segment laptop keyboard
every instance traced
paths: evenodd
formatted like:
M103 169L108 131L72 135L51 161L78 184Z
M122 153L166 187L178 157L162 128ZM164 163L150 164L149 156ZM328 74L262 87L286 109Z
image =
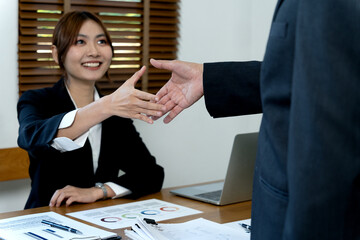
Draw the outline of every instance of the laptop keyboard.
M196 194L195 196L204 198L216 201L219 201L221 196L222 190L216 190L218 191L209 192L200 194Z

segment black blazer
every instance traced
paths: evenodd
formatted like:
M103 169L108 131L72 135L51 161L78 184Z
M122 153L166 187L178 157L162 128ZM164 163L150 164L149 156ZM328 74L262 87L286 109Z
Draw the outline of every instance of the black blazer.
M215 117L231 116L258 113L263 112L259 138L259 145L255 170L252 209L252 229L251 238L271 240L287 239L291 240L310 239L360 239L360 71L360 6L358 0L280 0L277 5L263 62L227 63L213 63L204 65L204 90L206 106L210 114Z
M164 177L164 172L162 167L156 164L155 158L151 155L141 139L130 119L118 117L112 117L102 122L101 146L98 167L94 175L91 147L88 140L82 148L72 151L62 153L49 146L56 135L58 127L64 115L75 108L68 94L62 79L51 88L26 91L21 97L18 103L18 119L20 124L18 142L20 147L28 151L30 159L30 166L29 170L32 188L25 208L32 208L48 205L52 195L55 191L68 185L85 188L92 187L97 182L113 182L131 190L132 194L128 197L135 198L161 190ZM118 178L119 169L126 173Z

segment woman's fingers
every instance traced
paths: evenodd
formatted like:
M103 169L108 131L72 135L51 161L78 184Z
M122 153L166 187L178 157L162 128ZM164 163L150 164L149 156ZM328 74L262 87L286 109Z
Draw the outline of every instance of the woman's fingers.
M51 207L55 206L59 193L59 190L56 190L51 199L49 205Z
M66 206L70 206L72 203L77 201L77 199L73 197L69 197L66 202Z
M136 95L134 99L134 105L141 108L150 110L163 111L165 110L165 106L162 104L158 104L160 103L155 102L155 100L144 100L143 95L141 91L139 91Z
M141 120L147 123L151 124L153 123L153 119L152 118L147 116L143 114L137 113L139 114L134 114L134 116L132 118Z
M56 207L60 207L63 201L66 199L68 200L72 195L74 195L73 187L71 186L67 186L61 189L57 190L56 190L51 199L50 202L49 206L51 207L56 206Z
M129 84L133 86L134 88L137 82L142 76L145 72L146 70L146 66L143 66L143 67L132 75L133 76L129 78L125 83L125 84Z
M63 189L59 190L57 190L54 194L50 202L50 205L48 206L54 207L52 206L58 207L60 206L65 197L64 194Z
M98 199L94 191L98 190L95 188L80 188L71 186L67 186L63 188L56 191L51 198L49 206L51 207L55 206L59 208L64 201L67 206L68 206L75 202L88 203L96 201Z
M153 94L145 92L135 89L134 90L134 95L138 98L142 100L147 101L157 102L159 99L159 97Z

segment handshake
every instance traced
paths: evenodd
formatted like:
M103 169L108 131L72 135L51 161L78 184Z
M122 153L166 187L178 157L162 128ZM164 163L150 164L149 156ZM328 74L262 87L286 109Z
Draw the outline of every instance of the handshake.
M156 120L168 113L168 114L164 119L164 123L168 123L174 119L180 112L189 107L197 101L203 96L203 64L179 61L179 60L168 61L151 59L150 62L153 66L159 69L164 69L172 72L171 78L159 91L156 95L155 95L137 90L134 87L139 78L145 73L145 67L143 67L121 86L116 92L121 91L124 93L125 88L130 88L134 97L133 100L133 110L129 111L129 115L127 117L139 119L149 123L153 123L153 120Z

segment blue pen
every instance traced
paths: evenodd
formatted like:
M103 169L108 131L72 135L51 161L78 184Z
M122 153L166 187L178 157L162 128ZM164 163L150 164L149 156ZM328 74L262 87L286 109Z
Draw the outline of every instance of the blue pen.
M251 226L247 224L243 223L239 223L242 228L244 228L247 233L250 233L251 231Z
M26 232L28 233L23 233L28 236L29 236L38 240L49 240L45 238L36 234L31 232Z
M42 220L41 223L46 224L52 227L60 229L66 231L71 232L77 234L82 234L82 232L76 229L66 226L52 222L46 220Z

